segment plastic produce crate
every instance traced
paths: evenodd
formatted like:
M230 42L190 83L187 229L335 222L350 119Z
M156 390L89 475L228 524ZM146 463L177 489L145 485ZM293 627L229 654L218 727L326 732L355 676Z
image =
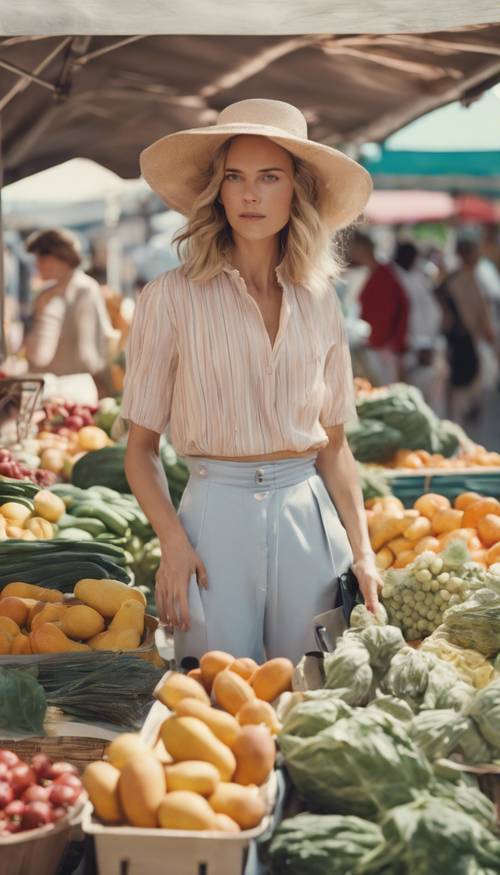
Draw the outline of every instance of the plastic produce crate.
M496 469L489 471L477 469L469 471L460 470L455 472L448 471L420 473L419 472L402 474L388 470L386 472L389 485L394 495L400 499L406 507L410 507L422 494L432 492L447 496L451 501L463 492L477 492L482 495L494 497L500 499L500 470Z

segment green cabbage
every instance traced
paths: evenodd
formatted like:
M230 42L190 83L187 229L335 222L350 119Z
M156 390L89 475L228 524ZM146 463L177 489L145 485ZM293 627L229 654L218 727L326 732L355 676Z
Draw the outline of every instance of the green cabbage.
M368 710L375 708L383 712L404 723L413 720L414 713L408 704L403 700L388 695L378 694L368 706Z
M333 815L316 815L305 813L283 821L276 830L269 851L272 875L345 875L349 873L364 871L363 860L369 852L373 852L382 842L382 833L378 826L358 817Z
M428 684L422 704L423 709L441 709L452 708L458 711L464 711L474 693L474 689L463 680L453 665L438 658L429 673Z
M340 813L371 817L378 816L388 808L411 799L415 791L428 785L432 773L430 765L424 754L411 740L403 724L380 710L357 708L349 716L341 717L332 725L309 737L300 737L289 732L291 723L287 720L279 737L279 744L292 780L297 790L312 810L328 813ZM321 711L325 702L318 701L315 706Z
M405 699L412 709L417 711L423 702L427 688L430 671L437 660L431 654L427 654L409 647L404 647L393 657L388 671L380 683L382 691L399 698Z
M380 626L372 625L362 630L359 634L360 638L368 652L370 663L372 670L380 674L385 674L394 655L405 646L405 642L402 632L398 627L391 625Z
M500 649L500 595L487 588L483 588L476 591L464 602L449 609L445 612L443 620L447 631L447 637L453 643L465 648L477 650L488 658L495 656Z
M433 779L429 788L430 793L434 797L446 798L464 812L477 820L488 829L495 830L496 813L495 806L479 788L476 776L463 773L458 781L451 781L438 778Z
M486 687L476 692L470 704L468 711L468 715L474 720L478 727L482 736L491 747L495 756L500 755L500 679L491 683Z
M380 872L384 866L390 866L390 872L399 875L474 875L491 875L500 871L500 841L474 816L469 815L451 800L440 797L436 798L423 794L412 802L394 808L388 811L381 824L385 845L369 854L365 862L370 872Z
M373 673L370 665L368 652L359 638L352 636L342 636L334 653L326 655L324 660L325 682L324 687L335 691L348 705L366 705L372 696Z
M479 731L475 723L471 718L467 718L467 729L461 737L457 750L462 754L464 762L471 765L478 764L489 764L493 758L493 754L490 747Z
M283 731L290 735L303 738L313 737L336 722L341 717L351 716L352 710L347 703L335 697L335 691L320 690L304 694L304 698L299 704L295 705L287 715L284 722ZM321 697L313 694L313 693L322 693ZM329 696L323 695L327 692Z
M387 612L383 604L380 601L375 614L368 610L364 604L357 604L350 613L349 623L351 628L366 628L371 626L384 625L388 622L388 617Z
M468 727L467 719L450 709L443 710L422 711L414 717L409 729L410 736L413 740L424 752L428 758L432 760L448 756L455 751Z

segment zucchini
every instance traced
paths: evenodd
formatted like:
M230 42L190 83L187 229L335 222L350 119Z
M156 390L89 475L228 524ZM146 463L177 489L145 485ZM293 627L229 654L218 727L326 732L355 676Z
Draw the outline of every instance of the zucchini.
M0 508L4 503L14 502L20 504L28 509L33 513L34 509L34 505L32 501L24 496L6 496L2 494L0 486Z
M93 541L94 537L91 533L80 528L68 527L63 530L59 535L59 537L66 540L77 541Z
M69 528L77 528L91 534L95 537L107 531L105 524L100 520L96 518L86 517L78 517L71 515L65 515L58 523L58 528L61 532Z
M76 517L96 518L102 521L105 525L107 529L121 536L125 535L128 528L128 520L118 512L103 503L95 502L87 502L76 505L73 509L73 515Z

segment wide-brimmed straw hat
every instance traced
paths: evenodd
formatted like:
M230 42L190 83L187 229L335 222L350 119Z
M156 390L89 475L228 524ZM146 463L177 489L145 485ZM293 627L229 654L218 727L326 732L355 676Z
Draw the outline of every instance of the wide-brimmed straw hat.
M347 226L362 213L372 190L372 179L363 167L340 151L308 139L307 122L301 111L289 103L268 99L248 99L230 105L221 112L215 125L176 132L159 139L141 152L140 161L142 175L154 191L172 208L188 216L194 201L204 186L202 174L208 167L217 148L230 138L240 135L254 135L266 137L286 149L296 157L305 161L314 168L319 179L325 185L325 220L333 231Z

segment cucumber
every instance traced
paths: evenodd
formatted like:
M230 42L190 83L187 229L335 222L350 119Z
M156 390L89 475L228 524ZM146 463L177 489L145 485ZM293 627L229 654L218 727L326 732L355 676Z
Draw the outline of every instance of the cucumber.
M32 512L34 511L34 506L33 501L23 496L6 496L2 494L0 486L0 507L4 504L14 502L23 506L27 508Z
M73 509L73 515L76 517L96 518L102 521L107 529L123 537L128 528L128 520L118 512L103 503L93 502L77 504Z
M93 541L94 537L91 533L80 528L68 527L63 530L59 535L60 539L65 539L73 541Z
M106 526L100 519L88 517L78 517L71 515L66 515L58 522L58 528L61 532L69 528L77 528L91 534L95 537L103 533L107 532Z

